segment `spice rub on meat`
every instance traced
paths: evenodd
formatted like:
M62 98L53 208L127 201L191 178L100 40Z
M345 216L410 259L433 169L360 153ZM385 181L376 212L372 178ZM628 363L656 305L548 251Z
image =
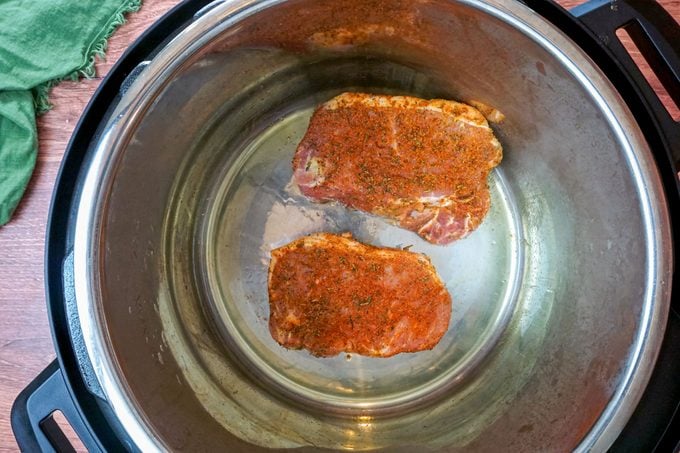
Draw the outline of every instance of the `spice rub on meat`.
M340 235L320 233L303 237L272 251L268 279L270 312L269 327L272 337L284 347L294 349L305 348L315 356L328 357L344 352L376 357L387 357L404 352L413 352L432 349L440 340L448 328L451 312L451 298L429 259L425 255L404 250L369 246L352 239L349 234Z
M490 196L487 181L488 174L502 160L502 149L483 115L476 109L468 105L446 100L426 100L413 97L344 93L321 105L312 116L309 127L297 149L293 161L294 180L304 195L316 201L339 201L347 206L384 217L436 244L446 244L465 236L480 225L489 208Z

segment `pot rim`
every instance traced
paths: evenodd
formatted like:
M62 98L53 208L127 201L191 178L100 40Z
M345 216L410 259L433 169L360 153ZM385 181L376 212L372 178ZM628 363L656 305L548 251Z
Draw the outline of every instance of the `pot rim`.
M462 4L477 9L502 21L521 31L555 57L585 89L606 117L630 165L638 194L644 222L646 251L646 286L640 326L631 348L630 358L616 391L601 415L578 447L576 451L603 450L609 447L624 427L642 395L651 374L662 340L668 314L673 266L670 222L663 186L650 149L634 117L617 91L591 59L558 28L520 3L500 0L458 0ZM197 19L174 38L153 58L127 89L114 109L92 154L76 209L74 255L74 274L77 309L85 345L95 373L103 392L130 437L142 451L166 449L130 396L121 377L121 369L111 350L99 302L101 298L99 277L97 270L101 215L106 209L105 195L110 189L116 164L130 135L154 98L183 66L201 49L227 29L247 17L285 0L217 1L197 13Z

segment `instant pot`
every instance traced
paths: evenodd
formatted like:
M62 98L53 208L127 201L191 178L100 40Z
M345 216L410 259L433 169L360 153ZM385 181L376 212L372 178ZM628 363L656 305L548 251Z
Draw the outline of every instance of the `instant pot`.
M219 0L179 4L130 47L100 86L83 115L67 149L54 193L47 235L46 272L48 311L58 358L19 395L12 410L12 427L23 451L71 449L51 414L61 410L90 451L285 451L602 451L669 451L678 448L680 385L680 335L678 258L680 129L638 70L615 33L627 30L677 104L680 100L679 26L657 3L639 0L591 1L569 12L547 0ZM332 204L314 204L290 189L291 159L315 106L346 90L481 102L501 111L506 119L491 125L504 148L503 163L490 175L491 211L477 232L448 246L436 246L379 219ZM349 231L362 242L391 247L409 246L431 258L453 298L452 324L441 342L430 351L384 359L344 355L323 359L279 347L269 334L266 271L271 249L307 233Z

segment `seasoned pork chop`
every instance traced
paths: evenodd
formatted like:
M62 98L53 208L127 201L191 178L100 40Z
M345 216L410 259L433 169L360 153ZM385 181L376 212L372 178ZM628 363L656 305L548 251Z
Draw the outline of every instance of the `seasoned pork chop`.
M502 148L480 112L468 105L446 100L425 100L412 97L344 93L321 105L312 116L308 129L293 158L294 181L305 196L320 202L336 200L350 207L382 216L436 244L446 244L465 236L480 225L489 208L490 200L487 178L490 171L501 162Z
M269 327L272 337L285 348L306 349L316 356L330 356L345 352L377 357L387 357L403 352L413 352L431 349L438 343L448 328L451 311L451 298L429 259L424 255L399 249L381 248L365 245L352 239L349 234L341 235L321 233L303 237L272 251L268 280L270 311Z

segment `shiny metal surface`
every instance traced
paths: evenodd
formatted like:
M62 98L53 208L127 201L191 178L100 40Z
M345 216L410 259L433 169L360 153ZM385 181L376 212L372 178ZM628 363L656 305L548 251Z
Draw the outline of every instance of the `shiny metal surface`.
M306 129L312 109L296 111L271 125L248 144L235 163L218 166L223 169L209 185L214 188L199 209L207 214L197 225L199 235L194 244L201 297L216 323L225 342L249 369L303 405L349 413L381 412L426 404L430 397L461 381L493 348L508 322L517 300L523 267L521 226L513 197L500 171L491 177L493 207L484 226L469 240L445 247L430 244L411 233L376 217L347 209L335 203L323 204L310 202L290 184L292 176L291 158ZM330 359L319 359L304 351L285 350L271 338L268 327L267 275L271 249L286 244L303 235L319 231L350 232L363 242L391 247L412 246L411 250L428 254L456 300L451 327L443 339L433 350L417 354L403 354L390 360L342 354ZM177 242L178 253L187 253Z
M147 66L122 95L82 177L74 253L77 304L85 341L103 390L134 442L144 451L162 449L258 451L260 447L464 451L496 451L499 445L511 451L606 450L625 424L647 382L665 326L672 268L668 217L659 178L643 136L616 92L584 54L556 29L517 2L423 0L405 5L387 0L318 2L292 1L225 1L201 14L192 25L172 40ZM448 247L433 246L378 219L335 206L311 204L290 190L290 159L314 106L347 89L482 101L501 110L507 119L494 127L505 149L504 161L490 179L493 209L478 232ZM358 356L315 359L303 351L284 351L267 333L266 266L270 249L303 234L318 231L351 231L365 242L394 246L410 244L431 256L454 299L451 330L433 351L378 360Z

